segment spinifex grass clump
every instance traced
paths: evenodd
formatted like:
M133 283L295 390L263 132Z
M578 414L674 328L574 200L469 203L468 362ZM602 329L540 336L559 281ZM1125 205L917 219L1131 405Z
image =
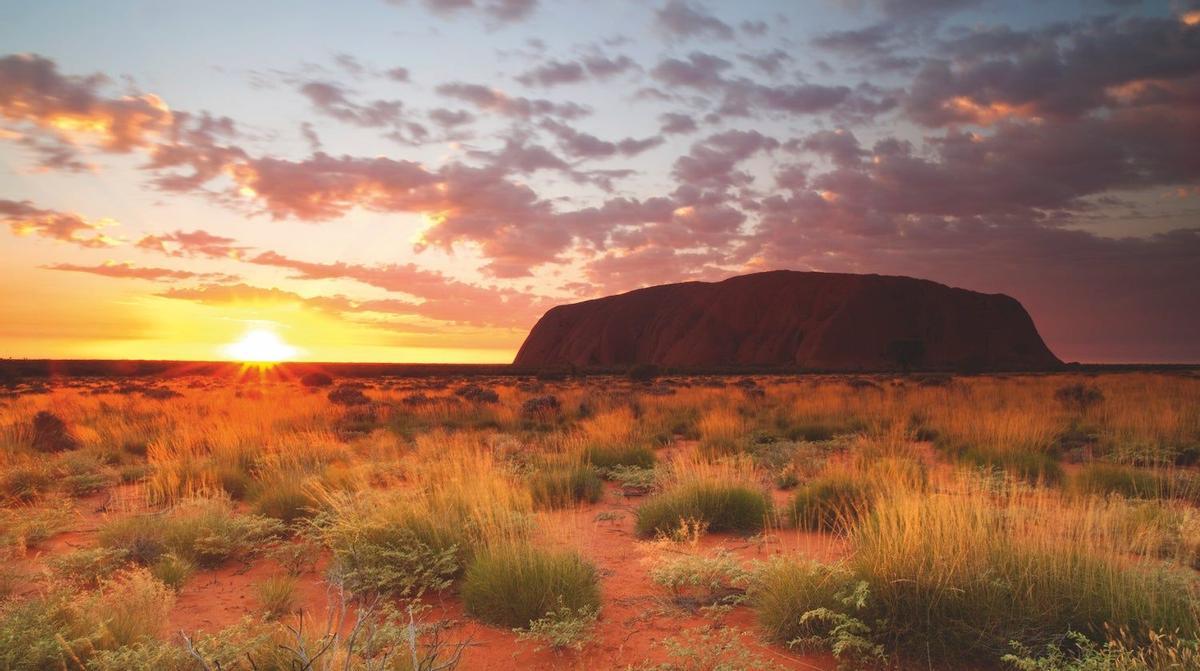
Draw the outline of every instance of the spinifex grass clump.
M96 668L107 670L130 667L92 665L95 658L107 651L116 651L140 645L153 645L156 636L160 634L173 602L173 594L145 571L140 569L122 573L104 582L94 591L84 592L62 587L28 599L0 604L0 668L15 671L39 671L43 669Z
M875 495L870 483L848 475L828 475L805 483L798 488L787 511L790 522L800 528L812 530L848 532L857 520L868 512Z
M593 503L599 500L603 490L603 483L593 466L582 463L548 463L540 466L529 476L528 484L534 505L539 508L563 508L579 503Z
M480 548L494 541L520 538L525 534L533 504L528 489L511 480L476 436L434 433L419 437L416 451L407 462L406 483L383 491L331 492L322 497L325 511L313 521L320 540L333 552L332 575L353 593L383 593L409 598L448 587Z
M748 599L767 638L776 643L787 645L799 641L810 641L827 636L831 629L829 621L808 614L822 609L844 613L851 604L845 603L846 594L854 589L857 580L852 571L841 565L831 565L789 558L777 557L758 566L749 581Z
M580 423L580 439L583 444L583 458L602 472L621 466L653 467L657 459L648 439L644 435L638 420L627 406L599 413Z
M439 518L425 510L411 506L400 496L347 496L327 501L329 511L313 520L322 540L332 553L331 577L353 594L388 594L408 598L418 597L428 591L444 590L461 571L476 542L472 529L461 525L466 521L460 518Z
M655 496L637 509L636 532L643 536L672 532L685 522L701 522L709 531L751 534L763 530L771 513L770 499L753 478L754 471L748 460L715 464L700 462L676 465L673 479L664 492Z
M1173 631L1192 638L1200 631L1195 608L1197 588L1187 577L1137 562L1119 542L1103 509L1087 505L1069 506L1044 491L1015 489L998 499L994 494L971 491L927 496L901 495L880 499L871 517L855 529L852 570L870 586L871 615L888 622L887 639L900 649L923 659L993 662L1010 649L1010 641L1036 647L1058 640L1071 630L1102 640L1106 627L1124 628L1130 632Z
M302 474L292 473L280 473L270 480L259 485L254 500L255 511L259 514L279 520L286 524L291 524L298 520L314 515L319 502L306 485L306 479Z
M255 586L255 594L264 615L267 619L275 619L294 612L297 608L297 601L296 592L297 580L294 576L282 575L273 575Z
M744 419L733 409L726 407L718 407L710 410L701 416L698 423L700 439L699 449L706 455L713 456L733 454L741 448L749 433Z
M514 628L525 628L550 613L564 608L574 612L596 612L600 604L598 577L595 567L574 552L544 550L528 543L504 543L482 550L468 566L460 591L467 613L489 624Z
M229 501L220 499L197 499L180 505L165 515L146 514L119 518L105 524L99 531L99 543L104 547L126 551L130 559L144 565L152 565L168 553L201 566L215 566L233 558L249 556L261 550L282 533L282 525L276 520L259 516L235 513Z

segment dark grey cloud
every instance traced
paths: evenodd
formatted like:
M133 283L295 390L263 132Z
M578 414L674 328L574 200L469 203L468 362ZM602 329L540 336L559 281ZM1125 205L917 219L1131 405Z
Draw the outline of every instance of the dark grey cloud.
M1194 100L1200 90L1200 25L1188 25L1176 18L1135 18L1117 19L1105 18L1026 32L990 29L959 36L946 47L949 57L928 59L915 78L904 106L916 121L932 126L958 122L987 122L991 117L1013 114L1070 119L1086 115L1101 108L1119 108L1151 103L1170 104Z
M531 16L537 8L539 0L421 0L421 4L436 14L449 17L469 13L475 13L497 23L509 23L523 20ZM390 4L401 5L407 4L407 0L387 0Z
M547 119L540 124L542 128L554 135L558 140L560 148L570 156L575 158L590 159L607 158L617 156L632 157L659 146L664 142L663 137L655 136L640 139L626 138L616 141L607 141L590 134L579 131L569 125Z
M550 60L516 76L517 81L528 86L550 87L565 84L579 83L590 79L603 80L630 70L637 68L636 62L626 56L618 56L614 58L596 55L592 55L577 61Z
M876 88L865 86L854 88L842 85L829 85L809 83L770 85L744 77L727 75L733 66L732 62L718 56L702 52L693 52L684 59L674 58L664 59L649 72L653 78L670 89L689 89L704 93L717 102L714 114L718 117L748 117L766 113L799 114L829 113L851 115L858 118L869 117L892 109L897 101L890 95Z
M443 96L467 102L482 110L505 116L527 119L538 117L553 117L570 120L586 116L591 112L588 108L573 102L558 103L543 99L534 99L507 95L497 90L482 85L460 82L453 82L440 85L436 88L437 93Z
M310 81L299 86L299 92L309 100L315 110L322 114L350 124L366 127L389 127L399 125L404 119L404 110L402 102L398 100L377 100L362 104L350 100L348 90L337 83L318 81Z
M687 113L663 113L659 118L661 122L660 132L665 135L674 134L685 134L697 131L698 127L694 118Z

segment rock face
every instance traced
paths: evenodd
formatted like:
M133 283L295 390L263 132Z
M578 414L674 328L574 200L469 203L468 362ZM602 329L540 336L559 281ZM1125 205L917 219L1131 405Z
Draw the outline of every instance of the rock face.
M535 325L516 356L514 365L532 367L571 365L583 367L615 367L643 363L680 368L777 367L825 370L882 370L902 368L1002 370L1032 370L1058 367L1061 363L1047 348L1020 302L1003 294L984 294L908 277L785 271L774 271L734 277L716 283L690 282L651 287L622 294L552 308Z

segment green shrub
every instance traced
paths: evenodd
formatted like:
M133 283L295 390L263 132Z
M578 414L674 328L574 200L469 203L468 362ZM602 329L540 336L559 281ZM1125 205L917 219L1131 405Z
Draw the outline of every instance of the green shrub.
M744 601L745 587L749 574L735 556L723 549L711 555L684 554L661 561L651 568L650 575L652 581L668 590L674 604L688 610L714 606L734 606Z
M406 598L417 598L426 592L445 589L462 571L470 550L471 540L467 531L446 520L436 520L405 511L396 516L372 517L348 510L330 520L318 519L318 532L322 541L332 551L333 561L330 572L332 578L354 594L381 593Z
M1006 655L1001 659L1018 671L1177 671L1200 668L1200 643L1195 640L1185 640L1169 635L1155 635L1150 637L1149 643L1142 645L1130 645L1121 640L1109 640L1100 646L1079 632L1069 632L1066 638L1070 644L1068 650L1055 644L1048 644L1043 655L1035 657L1028 647L1013 643L1014 653Z
M1168 484L1158 473L1134 467L1100 463L1091 463L1082 467L1071 479L1071 489L1077 493L1103 495L1117 494L1130 498L1158 498L1167 494Z
M125 550L99 547L82 549L48 559L47 565L58 580L82 587L94 587L110 577L129 562L129 553Z
M554 650L569 649L580 651L593 637L593 630L599 611L590 605L575 609L565 606L561 606L538 619L533 620L525 630L518 629L518 640L534 640L548 645Z
M104 581L99 589L90 593L61 588L29 599L11 601L0 605L0 668L9 671L41 671L45 669L94 668L90 663L92 657L103 651L113 651L153 641L166 620L173 598L167 589L143 570L124 572L111 580Z
M18 551L22 552L35 546L54 535L70 527L77 517L71 504L66 500L57 500L38 506L24 506L9 508L0 508L0 560L9 552Z
M704 523L709 531L751 534L762 530L771 511L770 501L763 492L746 485L700 482L682 484L650 499L637 509L636 531L639 535L648 536L658 533L669 533L677 528L687 519Z
M482 551L476 556L467 569L461 588L461 595L468 614L489 624L514 628L528 628L532 623L563 607L579 613L583 609L598 610L600 603L599 584L595 567L573 552L548 551L524 544L505 544Z
M143 565L150 565L167 552L165 527L168 522L165 517L150 515L136 515L111 521L100 528L98 536L99 543L103 547L125 552L131 560Z
M680 631L678 635L670 636L662 641L662 646L666 651L670 661L658 664L644 662L636 667L629 667L629 671L762 671L779 668L777 664L768 661L751 650L744 641L752 635L735 627L722 626L718 622Z
M623 444L599 445L590 446L585 452L584 459L602 472L616 467L625 466L634 466L644 468L652 468L656 462L656 456L653 450L645 445L634 443L627 443Z
M10 600L0 605L0 668L10 671L39 671L70 668L72 651L77 648L85 651L97 632L81 627L72 604L76 594L69 591L60 590L23 600Z
M858 420L839 422L817 419L781 422L782 435L789 441L822 442L830 441L840 435L856 433L864 428L862 422Z
M848 532L855 522L868 511L874 497L869 485L848 476L826 476L806 483L797 490L788 508L789 522L801 528L811 530L834 531L842 533Z
M603 484L594 467L586 464L549 464L541 467L529 477L528 485L535 507L553 509L566 507L581 502L594 503L600 499L603 489Z
M618 466L609 470L608 477L620 485L627 494L643 494L648 493L656 487L658 478L658 473L656 469L636 466Z
M61 458L55 468L55 479L61 491L71 496L79 497L86 496L111 486L115 480L114 474L96 455L82 452L70 452Z
M30 464L10 467L0 480L0 491L4 496L20 502L28 502L33 500L48 489L53 480L47 469L39 465Z

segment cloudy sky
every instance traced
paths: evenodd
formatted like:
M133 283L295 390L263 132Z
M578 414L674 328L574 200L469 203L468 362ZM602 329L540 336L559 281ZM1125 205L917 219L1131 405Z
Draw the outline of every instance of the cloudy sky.
M48 0L0 6L0 356L212 359L249 329L269 329L314 360L509 361L532 323L551 305L655 284L780 269L911 275L985 292L1005 292L1025 303L1050 347L1065 361L1200 361L1200 5L1190 2L935 0L646 0L407 0L101 3Z

